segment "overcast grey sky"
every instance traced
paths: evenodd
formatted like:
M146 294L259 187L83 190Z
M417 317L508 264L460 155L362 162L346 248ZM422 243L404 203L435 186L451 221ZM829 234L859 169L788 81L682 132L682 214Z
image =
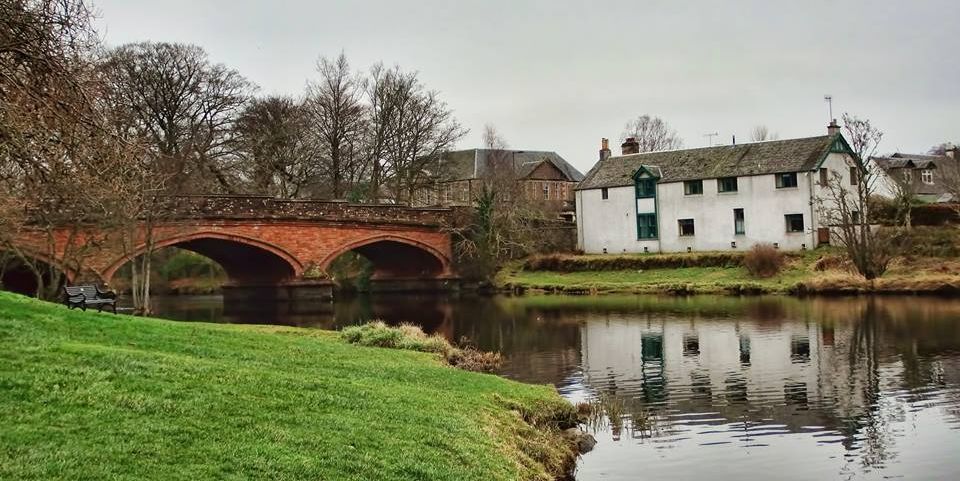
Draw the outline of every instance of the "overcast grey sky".
M512 148L556 151L584 172L594 164L601 136L618 140L627 119L645 113L661 116L677 130L689 148L706 145L705 133L719 131L719 142L729 143L732 133L745 142L753 126L763 123L783 138L825 134L828 116L823 94L833 94L835 118L844 110L870 119L887 133L880 150L922 152L938 142L960 140L960 0L706 1L650 0L638 1L544 1L465 0L411 1L93 0L101 15L99 29L109 45L145 40L193 43L206 48L212 59L236 69L260 86L261 93L301 95L319 56L336 56L342 49L357 69L380 61L418 72L427 86L438 91L470 132L459 147L479 147L484 123L495 124Z

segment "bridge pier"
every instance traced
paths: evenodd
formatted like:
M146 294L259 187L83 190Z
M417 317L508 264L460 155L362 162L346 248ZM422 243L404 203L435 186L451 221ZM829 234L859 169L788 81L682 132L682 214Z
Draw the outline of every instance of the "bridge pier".
M436 278L432 279L416 278L370 278L370 292L375 293L429 292L447 292L459 290L460 286L459 279L453 278Z
M305 306L327 304L335 297L335 284L327 279L316 281L301 281L277 284L227 284L222 287L224 305L253 306L280 303L289 303ZM370 293L428 293L457 291L461 286L458 278L437 278L433 279L413 278L372 278L370 282Z
M266 285L236 284L228 284L223 286L222 291L225 305L236 304L244 304L275 303L282 302L303 304L316 303L327 303L333 299L334 284L326 279L321 281L298 282Z

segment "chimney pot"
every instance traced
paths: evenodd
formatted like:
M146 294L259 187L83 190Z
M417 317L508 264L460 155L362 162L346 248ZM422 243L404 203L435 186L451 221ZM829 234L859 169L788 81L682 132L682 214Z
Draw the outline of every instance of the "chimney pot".
M625 141L621 146L622 151L622 155L626 155L635 154L639 153L639 142L633 137L628 137Z
M957 153L958 147L956 146L951 146L953 145L949 146L945 149L945 155L953 159L957 159Z
M836 119L833 119L828 126L828 134L831 135L838 134L840 131L840 127L837 123Z

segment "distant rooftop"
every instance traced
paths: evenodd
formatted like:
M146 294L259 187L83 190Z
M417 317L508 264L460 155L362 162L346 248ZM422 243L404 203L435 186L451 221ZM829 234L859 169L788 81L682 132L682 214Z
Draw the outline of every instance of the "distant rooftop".
M450 181L476 179L481 178L493 172L495 168L494 163L505 161L513 163L518 178L526 178L540 165L545 162L554 165L569 181L578 182L584 179L584 175L554 151L473 149L469 149L450 152L443 156L443 171L445 179Z

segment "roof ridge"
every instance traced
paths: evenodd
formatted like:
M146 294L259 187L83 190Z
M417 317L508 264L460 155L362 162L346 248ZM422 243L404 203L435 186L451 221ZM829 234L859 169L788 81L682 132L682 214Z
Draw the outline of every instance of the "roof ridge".
M749 142L731 145L721 145L704 147L684 148L643 152L610 157L610 159L629 158L647 155L664 153L703 150L745 147L760 144L766 144L782 142L789 142L824 138L831 137L832 134L825 135L785 139L769 140L765 141Z

